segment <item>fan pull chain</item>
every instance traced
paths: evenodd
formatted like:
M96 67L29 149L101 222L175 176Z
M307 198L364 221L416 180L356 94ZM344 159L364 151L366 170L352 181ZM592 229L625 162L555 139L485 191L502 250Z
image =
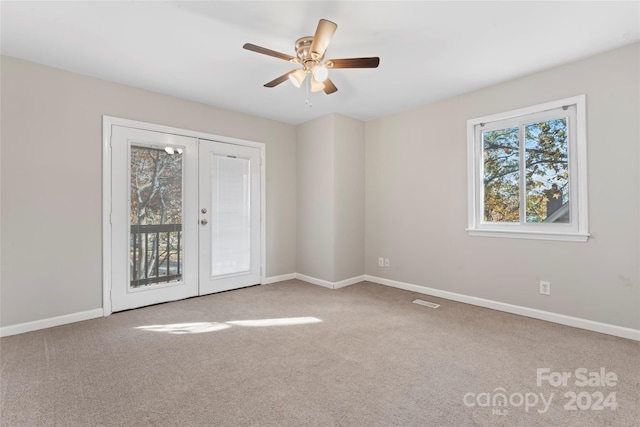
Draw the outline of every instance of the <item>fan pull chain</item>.
M309 99L309 92L311 84L311 76L308 76L310 77L305 80L307 80L306 89L306 101L305 101L308 106L309 107L310 107L311 109L312 105Z

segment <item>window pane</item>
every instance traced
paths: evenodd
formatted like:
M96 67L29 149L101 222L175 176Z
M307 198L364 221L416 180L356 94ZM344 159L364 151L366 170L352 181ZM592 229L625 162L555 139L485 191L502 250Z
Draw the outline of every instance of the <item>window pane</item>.
M569 211L569 185L567 119L563 118L525 125L526 198L526 221L536 223L542 222L555 223L568 223L570 218Z
M484 222L519 222L519 177L519 127L513 127L504 129L482 132L483 144L483 160L484 198Z
M130 178L131 203L130 208L130 288L137 288L182 280L183 255L182 250L182 179L183 161L182 150L169 150L132 146L131 151Z
M250 271L251 254L250 201L250 160L246 159L213 154L211 160L211 273L212 277L228 274L240 273Z

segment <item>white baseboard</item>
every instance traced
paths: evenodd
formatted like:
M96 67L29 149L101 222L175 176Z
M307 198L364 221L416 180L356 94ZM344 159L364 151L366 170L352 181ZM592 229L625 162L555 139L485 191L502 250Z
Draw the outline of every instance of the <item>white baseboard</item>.
M363 275L344 280L337 282L334 283L334 289L338 289L344 287L365 281L365 276Z
M304 275L297 273L296 274L296 279L304 281L312 284L317 285L331 289L334 289L334 286L333 282L327 281L309 276Z
M297 277L296 273L289 273L291 274L287 274L278 276L274 276L266 278L263 280L262 284L270 284L284 281L296 279Z
M86 311L45 319L12 325L4 327L0 327L0 337L9 336L34 331L72 323L96 318L103 317L104 313L102 308Z
M337 282L332 282L296 273L296 279L304 281L313 284L325 287L331 289L337 289L361 282L365 280L365 276L364 275L351 278L347 279Z
M583 329L638 341L640 341L640 330L618 326L560 314L531 308L504 303L500 302L421 286L373 276L365 275L365 280L379 284L446 299L501 311Z

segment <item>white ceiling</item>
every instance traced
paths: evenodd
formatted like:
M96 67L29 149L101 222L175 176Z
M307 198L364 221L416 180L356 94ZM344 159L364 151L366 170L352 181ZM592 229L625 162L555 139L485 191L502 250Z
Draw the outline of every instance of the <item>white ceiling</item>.
M235 1L157 2L137 1L111 2L1 1L1 54L244 113L292 124L297 124L334 112L365 121L498 83L602 52L640 40L640 1L587 1L497 1L444 2L430 1L343 1L333 2ZM378 69L332 69L329 75L339 90L335 94L311 93L308 98L312 105L308 108L306 90L285 82L272 89L262 85L296 67L286 61L242 49L243 43L248 42L294 56L294 42L299 37L313 35L320 17L334 21L338 28L327 50L326 58L380 56L381 62Z

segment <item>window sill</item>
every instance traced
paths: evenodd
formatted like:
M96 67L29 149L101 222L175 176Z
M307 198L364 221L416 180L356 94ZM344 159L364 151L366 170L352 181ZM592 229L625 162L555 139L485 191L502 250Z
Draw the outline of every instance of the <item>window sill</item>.
M526 239L543 240L565 241L576 242L587 242L591 234L585 233L562 233L550 232L528 231L502 230L493 230L467 229L468 235L470 236L489 237L512 238Z

